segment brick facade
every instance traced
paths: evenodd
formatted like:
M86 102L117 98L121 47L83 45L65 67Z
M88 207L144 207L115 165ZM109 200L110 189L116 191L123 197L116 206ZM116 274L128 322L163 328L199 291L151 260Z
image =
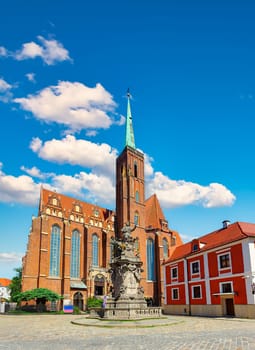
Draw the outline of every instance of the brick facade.
M151 299L154 305L161 305L164 297L164 289L163 282L164 278L163 261L169 257L170 250L182 243L179 234L169 228L157 198L155 194L145 201L144 155L133 147L126 146L116 161L116 213L111 210L103 208L57 193L42 188L40 197L38 217L33 218L31 230L28 240L27 251L23 261L22 287L23 291L41 287L53 290L80 307L85 308L87 298L92 296L109 294L111 290L111 279L108 271L110 266L111 256L111 238L120 236L123 227L128 221L133 227L136 223L136 228L132 235L139 238L138 248L143 264L143 268L141 284L144 289L144 296ZM72 261L72 244L76 244L74 238L75 233L79 244L79 258L76 253L75 267L79 263L79 272L74 279L71 275L70 268ZM148 254L147 249L148 241L152 244L153 250L150 262L150 269L153 269L153 278L148 278ZM51 262L58 273L56 273L50 268ZM54 229L59 233L55 236Z

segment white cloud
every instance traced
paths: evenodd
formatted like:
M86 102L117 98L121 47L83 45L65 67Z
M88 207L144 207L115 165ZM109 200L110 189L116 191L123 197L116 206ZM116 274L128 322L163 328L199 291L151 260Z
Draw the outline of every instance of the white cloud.
M7 203L20 203L28 205L33 205L37 203L39 197L40 185L35 183L31 177L23 175L16 177L11 175L7 175L1 170L2 166L0 169L0 201Z
M95 130L89 130L86 132L86 136L91 137L93 137L97 135L97 131Z
M0 101L4 102L5 103L9 102L12 99L13 95L10 90L11 90L13 86L6 82L4 79L0 78Z
M24 76L26 76L28 80L34 83L36 82L35 77L35 73L28 73Z
M118 152L107 144L96 144L86 140L78 139L71 135L69 135L60 140L52 139L54 140L47 141L43 144L39 138L34 138L29 147L41 158L54 162L62 164L66 163L74 165L79 165L88 168L93 168L95 172L101 172L111 174L111 177L114 172L117 153Z
M114 206L115 190L112 178L106 175L100 174L81 172L72 176L66 175L64 174L58 175L51 173L45 174L35 167L28 169L23 166L22 169L27 172L32 176L39 178L44 178L48 177L48 183L43 182L43 187L63 193L78 197L85 201L99 203L102 205L108 204ZM15 204L13 203L20 203L26 205L34 205L38 204L40 190L41 184L37 184L30 176L23 175L16 177L4 174L2 170L2 163L0 163L0 202Z
M202 186L198 184L181 180L172 180L160 172L155 172L154 176L149 182L147 186L148 194L156 193L163 207L175 207L193 204L199 204L201 203L204 207L208 208L212 207L229 206L233 204L235 200L235 196L224 186L220 184L216 183L212 183L207 186Z
M5 47L1 46L0 47L0 56L6 57L8 54L8 53Z
M14 102L19 103L24 110L29 111L37 118L45 122L55 122L64 125L73 131L78 131L82 129L93 129L102 128L107 129L114 123L118 123L107 114L109 113L113 114L116 103L114 102L111 94L105 90L103 86L98 83L93 89L81 83L77 82L60 81L58 85L45 88L35 95L29 95L25 98L16 98Z
M21 166L21 168L20 169L25 172L32 177L34 177L40 179L44 179L54 176L54 174L52 173L43 173L36 167L35 166L31 168L26 168L25 166Z
M4 92L11 89L12 87L11 85L7 83L4 79L0 78L0 92Z
M100 203L113 205L115 197L115 188L112 182L109 177L103 175L99 175L91 173L80 172L74 176L60 175L54 177L52 185L58 192L63 193L69 193L90 202Z
M38 36L37 38L40 44L38 44L32 41L32 42L25 43L22 45L22 49L18 51L14 54L14 58L18 60L33 59L37 57L41 57L44 62L48 65L53 65L57 63L62 61L71 60L69 54L68 50L65 49L61 43L54 39L48 40L41 36Z
M17 262L21 263L22 257L25 254L13 252L8 253L4 252L0 252L0 262L2 263L6 263Z
M154 171L151 162L152 164L153 158L146 154L144 154L144 165L145 177L148 178L153 175Z

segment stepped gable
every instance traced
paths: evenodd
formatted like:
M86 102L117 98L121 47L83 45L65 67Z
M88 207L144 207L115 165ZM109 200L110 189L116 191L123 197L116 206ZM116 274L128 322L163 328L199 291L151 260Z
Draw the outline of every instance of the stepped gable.
M226 228L222 228L200 237L199 238L177 247L172 253L170 259L165 263L174 261L183 258L187 256L192 255L192 247L195 240L198 245L198 250L194 251L194 254L205 251L210 249L224 246L226 244L236 241L241 240L247 237L255 237L255 224L248 223L242 222L237 222L227 226Z
M45 213L46 207L54 208L61 211L64 218L69 219L70 214L74 213L83 216L87 218L96 217L100 220L105 221L112 217L116 213L109 209L100 207L97 205L88 203L75 198L64 195L44 188L42 188L41 193L40 203L39 214Z

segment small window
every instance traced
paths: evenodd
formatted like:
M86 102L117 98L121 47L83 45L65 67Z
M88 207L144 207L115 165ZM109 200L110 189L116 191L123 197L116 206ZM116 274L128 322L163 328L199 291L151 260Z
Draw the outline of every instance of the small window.
M220 287L221 291L221 293L232 293L233 291L232 287L232 283L230 282L228 283L221 283Z
M220 269L229 268L230 266L230 255L228 252L227 254L221 255L219 257L219 263Z
M58 205L58 202L56 198L53 198L52 200L52 204L56 206Z
M195 261L197 262L192 262L191 265L192 274L196 274L200 272L200 270L199 261Z
M134 223L135 225L139 225L139 214L136 212L134 216Z
M171 269L171 276L174 280L175 277L176 279L178 275L178 271L177 267L175 267Z
M177 288L173 288L172 291L172 300L178 300L179 298L179 289Z
M192 289L192 298L195 299L201 299L201 286L193 286Z
M138 175L138 167L136 161L134 164L134 177L137 177Z
M140 192L136 191L135 196L135 200L138 204L139 202L139 193Z

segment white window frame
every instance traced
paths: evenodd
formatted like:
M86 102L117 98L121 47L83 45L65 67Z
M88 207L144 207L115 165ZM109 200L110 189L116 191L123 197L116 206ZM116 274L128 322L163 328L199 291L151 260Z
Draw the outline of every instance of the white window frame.
M172 288L171 293L172 291L172 300L179 300L179 288ZM178 291L177 292L177 298L174 298L174 290Z
M196 285L192 286L192 299L199 300L197 299L202 299L202 290L201 285ZM200 288L200 297L194 297L194 288L195 288L198 287Z
M220 293L224 294L233 293L233 282L231 281L226 281L224 282L220 282ZM223 285L225 284L230 284L231 286L231 292L223 292Z
M232 269L232 266L231 255L229 251L227 252L225 252L217 255L218 263L218 267L219 271L223 271L225 270ZM221 263L220 258L222 256L226 256L224 255L229 255L229 267L221 267Z
M200 274L200 261L198 260L194 261L193 260L190 264L191 270L191 275L196 275ZM193 264L196 264L194 263L198 263L198 272L193 272Z
M173 280L178 279L178 268L179 267L175 266L171 268L171 279L175 279ZM173 276L173 272L176 268L176 276Z

